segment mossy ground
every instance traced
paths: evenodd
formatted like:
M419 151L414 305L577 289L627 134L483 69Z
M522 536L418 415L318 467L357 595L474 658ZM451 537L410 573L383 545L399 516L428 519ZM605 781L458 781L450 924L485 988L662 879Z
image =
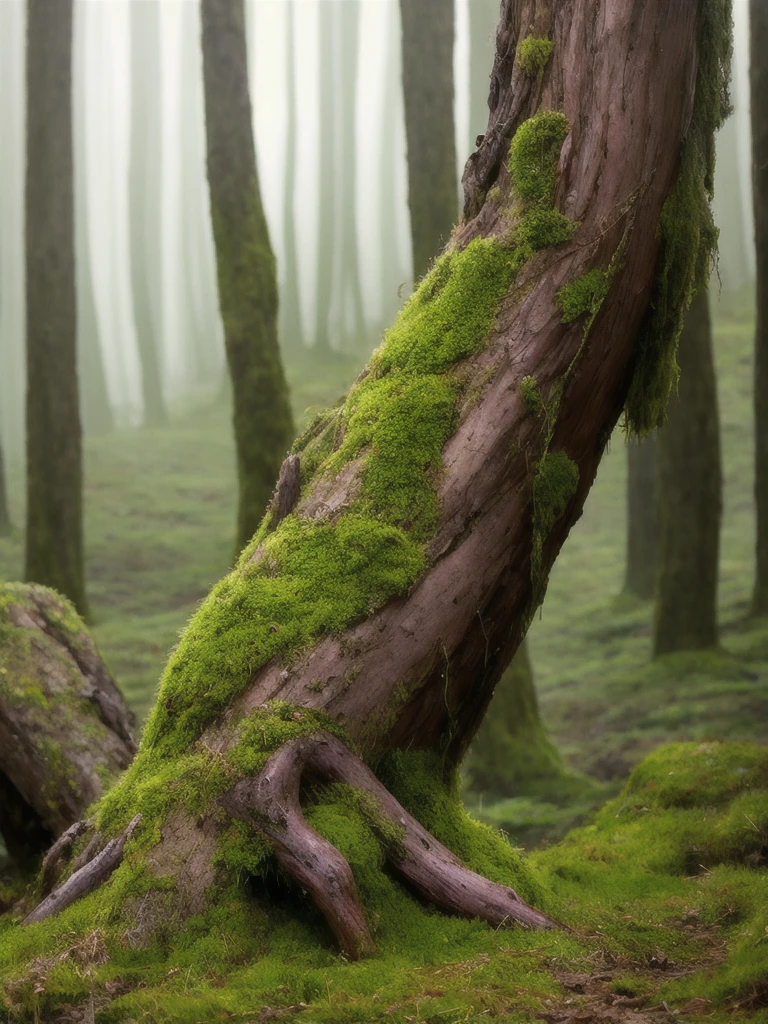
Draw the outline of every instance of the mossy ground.
M515 851L491 832L438 808L432 827L453 820L444 838L490 875L515 882L571 927L571 932L502 931L443 915L423 905L381 869L382 855L359 810L333 793L308 812L308 818L349 857L379 946L372 959L351 965L334 953L325 925L299 894L276 879L256 884L246 900L237 888L223 893L216 909L177 930L169 920L167 933L147 948L136 942L102 910L96 893L53 921L21 930L0 918L0 964L9 1022L30 1021L92 998L96 1022L262 1021L284 1009L284 1019L323 1023L476 1021L529 1022L560 1010L574 1012L589 1001L560 984L575 972L602 976L606 996L646 994L648 1002L682 1008L693 998L708 1000L709 1021L768 1020L768 750L749 744L690 743L661 749L637 768L622 793L604 807L591 824L570 834L562 843L533 855L521 876ZM110 885L136 885L129 858ZM419 770L412 771L413 787L419 789Z

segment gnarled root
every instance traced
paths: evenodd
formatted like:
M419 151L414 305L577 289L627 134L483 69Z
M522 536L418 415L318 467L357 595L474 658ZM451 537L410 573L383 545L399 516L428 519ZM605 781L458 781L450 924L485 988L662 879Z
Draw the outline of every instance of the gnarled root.
M33 924L59 913L82 897L91 892L111 875L122 862L124 847L141 820L141 815L137 815L131 822L123 834L107 843L103 850L76 871L60 886L52 892L23 920L22 924ZM55 843L46 860L56 848ZM75 837L74 835L69 843L70 849Z
M373 942L364 918L351 869L339 851L305 823L300 806L300 781L305 772L324 782L343 783L376 799L380 815L402 833L402 839L387 846L387 856L392 866L426 898L443 909L468 917L477 917L498 926L514 922L529 927L549 928L559 926L554 920L522 901L513 889L487 880L471 871L408 814L358 756L329 733L320 732L289 742L273 755L257 777L240 781L221 801L229 813L253 825L271 841L279 864L308 890L326 918L345 954L354 959L373 951Z

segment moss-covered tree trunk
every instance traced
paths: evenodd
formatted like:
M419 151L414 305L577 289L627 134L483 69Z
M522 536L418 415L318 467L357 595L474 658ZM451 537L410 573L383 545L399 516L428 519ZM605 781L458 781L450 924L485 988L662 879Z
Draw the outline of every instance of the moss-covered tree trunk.
M418 280L424 275L433 259L448 240L457 215L456 156L453 106L454 102L453 57L455 26L454 0L400 0L402 31L402 73L408 161L408 201L410 213L414 281Z
M27 429L27 490L25 579L50 586L69 597L83 614L86 610L83 552L82 492L83 482L79 395L77 371L71 80L73 12L72 0L30 0L27 10L27 155L25 209L26 245Z
M659 524L658 569L653 645L655 655L711 647L717 643L717 592L722 504L722 476L717 396L708 291L704 287L696 295L685 320L678 351L680 378L677 395L670 400L668 420L658 439L658 474Z
M135 329L140 359L144 424L150 426L162 425L167 419L162 380L162 282L161 235L162 130L160 20L161 10L159 0L143 0L130 4L131 99L131 145L129 175L131 280Z
M75 195L75 227L78 367L82 398L82 413L83 427L86 434L104 434L114 429L115 423L108 390L95 301L88 209L87 112L85 25L87 6L79 2L74 8L73 116Z
M288 392L279 352L277 333L278 300L275 263L259 190L248 84L243 0L202 0L202 42L207 145L207 166L218 273L220 307L224 325L226 350L232 385L234 430L238 472L239 497L237 531L238 549L253 536L270 498L279 468L291 440L293 428Z
M35 910L32 921L55 914L107 877L113 879L77 911L61 916L61 927L87 928L93 912L108 923L106 946L137 936L150 948L171 919L177 935L187 915L206 915L221 901L245 914L265 894L247 881L277 865L313 897L349 957L369 952L374 941L347 857L374 843L373 873L386 862L430 903L494 923L554 924L502 881L535 900L538 889L506 846L460 816L455 772L545 590L549 570L587 496L603 450L625 405L634 428L657 425L671 381L669 367L686 298L706 273L713 239L709 209L712 134L722 118L730 23L727 3L670 4L665 0L602 0L588 9L565 0L504 0L492 81L489 129L464 174L467 216L342 404L318 418L285 459L271 510L233 570L202 604L169 660L139 751L129 771L99 805L94 826L110 843ZM551 41L543 67L515 58L530 30ZM497 876L495 883L467 869L450 847ZM302 783L332 783L302 808Z
M630 438L627 449L627 555L624 591L643 600L652 600L655 591L657 567L658 527L657 469L656 460L657 438L654 434L643 438Z
M285 185L283 215L284 262L282 294L280 304L280 340L285 352L301 353L304 347L304 336L302 321L295 214L297 157L297 132L298 110L295 58L296 43L294 19L294 5L290 2L286 7L286 58L285 76L287 112L284 181Z
M768 614L768 8L759 0L750 0L750 67L753 168L753 193L756 257L756 300L757 318L755 340L755 391L756 478L755 489L757 512L756 578L753 606L758 614Z

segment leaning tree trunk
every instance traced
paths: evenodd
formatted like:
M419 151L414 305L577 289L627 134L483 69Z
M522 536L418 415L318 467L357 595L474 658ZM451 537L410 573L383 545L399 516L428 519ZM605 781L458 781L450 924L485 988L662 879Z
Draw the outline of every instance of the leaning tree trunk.
M680 380L678 394L670 401L668 421L658 438L659 546L653 645L655 655L711 647L717 644L717 591L722 500L722 476L717 397L708 292L703 286L692 302L679 344Z
M400 0L402 31L402 72L408 163L408 200L410 213L414 280L419 281L442 246L448 241L457 214L456 157L453 106L454 102L453 57L455 26L454 0Z
M750 0L750 66L753 166L753 193L756 257L756 300L757 318L755 340L755 387L754 392L756 451L756 476L755 489L757 513L756 578L753 602L754 612L768 614L768 7L760 0Z
M25 204L26 242L27 403L26 408L27 451L26 580L51 586L70 598L83 614L86 610L83 557L81 433L76 348L76 312L71 98L72 0L30 0L27 10L27 159Z
M0 833L7 849L21 871L35 871L46 848L85 815L88 807L129 764L136 750L133 734L134 720L83 624L68 601L48 589L37 585L5 584L0 587L0 819Z
M233 395L233 415L239 489L237 540L238 550L253 536L270 498L281 460L290 444L293 428L287 387L281 363L277 337L278 300L275 264L259 190L248 84L243 0L202 0L202 41L207 147L207 166L218 271L219 295Z
M644 600L652 600L655 591L657 567L658 527L657 469L656 462L657 439L655 434L642 438L629 438L627 449L627 555L624 592Z
M94 828L108 841L102 852L68 877L32 915L49 916L118 871L123 849L131 853L127 873L142 869L141 934L151 944L153 927L208 911L224 887L249 906L247 876L264 874L268 853L313 896L350 957L368 952L372 941L348 863L327 839L307 824L300 801L302 782L340 783L381 844L382 857L425 898L446 909L496 923L553 924L510 889L471 873L423 824L447 820L455 771L546 587L549 570L590 489L603 450L628 399L631 426L657 426L671 378L678 328L687 297L705 275L714 238L710 212L712 134L722 118L730 36L727 3L670 4L665 0L608 0L575 6L572 0L504 0L491 91L490 126L464 174L467 215L448 250L409 302L343 404L317 419L285 462L270 511L234 569L201 606L169 660L139 752L125 776L100 804ZM138 910L122 885L105 886L89 905L130 926ZM531 29L554 43L545 68L516 60L517 42Z
M131 143L129 176L131 267L134 319L141 369L144 425L157 427L168 420L163 392L161 339L162 305L161 213L162 209L162 134L160 8L159 0L144 0L130 4L131 104Z

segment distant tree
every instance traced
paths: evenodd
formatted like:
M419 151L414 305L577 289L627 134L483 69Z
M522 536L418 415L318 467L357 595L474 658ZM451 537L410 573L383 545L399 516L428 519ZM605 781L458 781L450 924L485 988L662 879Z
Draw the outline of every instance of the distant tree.
M768 6L761 0L750 0L750 77L753 161L753 197L757 269L756 276L757 319L755 341L755 377L754 400L756 427L756 477L755 490L757 509L757 567L753 606L756 613L768 614Z
M488 104L493 56L495 49L495 32L499 19L500 0L470 0L468 6L469 20L469 133L467 153L471 153L476 147L476 138L484 133L488 122L489 110Z
M342 0L326 0L318 6L319 94L318 212L315 346L319 352L326 353L332 349L332 332L330 318L334 279L335 251L336 195L337 184L335 175L336 99L334 83L336 60L334 32L336 8Z
M398 180L401 170L399 164L398 135L403 119L402 92L400 77L400 46L398 8L394 3L385 4L385 78L380 118L381 130L379 137L380 169L380 185L378 206L380 243L379 253L382 324L389 324L402 302L400 291L408 276L401 257L398 227Z
M85 77L86 61L84 23L90 5L80 2L74 4L73 120L75 211L76 289L77 301L77 344L83 427L87 434L104 434L114 429L115 423L108 390L97 315L93 283L91 246L88 228L87 99Z
M131 100L131 143L129 176L131 277L134 308L134 318L141 368L144 425L160 425L168 421L163 393L161 335L162 299L161 219L162 203L162 130L160 18L160 0L142 0L130 4Z
M11 533L12 525L9 509L4 449L2 438L0 438L0 536L5 536Z
M341 305L342 334L346 349L368 350L368 343L360 271L360 260L357 235L357 158L358 150L356 117L357 79L358 71L360 4L343 1L337 5L339 52L338 100L339 120L338 189L343 200L339 208L339 278L337 291Z
M243 0L202 0L202 44L207 146L207 168L217 260L220 308L224 324L226 350L232 385L234 429L238 471L239 495L237 542L238 551L254 534L272 493L280 465L293 436L293 422L277 339L278 300L275 263L259 190L248 82Z
M471 790L495 799L539 793L550 783L563 777L564 769L562 758L546 733L540 715L532 666L527 643L523 641L497 685L490 706L464 764L466 781Z
M751 239L746 238L741 171L741 155L739 141L739 126L736 116L731 116L718 133L717 148L718 155L714 209L717 223L720 228L719 245L719 272L724 290L735 291L745 286L750 280L750 269L748 248L751 244Z
M659 522L658 572L653 646L655 655L711 647L717 643L717 591L722 503L722 475L716 383L708 292L703 287L694 298L686 317L678 348L680 375L678 392L669 402L668 421L659 433L657 448L658 468Z
M297 117L298 113L295 56L296 45L293 2L285 5L286 15L286 93L287 114L284 180L285 187L283 213L284 262L282 294L280 304L280 342L286 352L300 352L304 346L304 335L302 323L295 216L297 153Z
M453 107L454 103L453 56L455 25L454 0L400 0L402 31L402 72L408 159L408 189L413 257L414 280L422 277L441 248L447 242L457 215L457 172Z
M27 440L27 494L25 576L28 581L46 584L70 598L83 615L87 610L84 577L82 508L83 480L76 346L76 314L71 82L73 11L72 0L29 0L27 11L27 161L25 207L26 234Z
M658 534L657 485L657 437L653 434L643 438L630 438L627 447L627 548L624 591L644 600L653 599L656 582Z

